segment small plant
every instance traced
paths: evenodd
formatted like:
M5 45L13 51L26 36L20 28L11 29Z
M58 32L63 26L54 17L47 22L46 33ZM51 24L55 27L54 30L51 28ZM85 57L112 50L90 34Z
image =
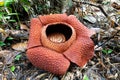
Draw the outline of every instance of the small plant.
M23 55L17 55L15 58L15 60L19 61L22 56Z
M22 11L22 7L23 9L27 14L29 12L30 6L30 2L29 4L28 0L0 0L0 23L3 24L7 24L9 27L10 28L14 29L13 28L13 27L11 27L12 26L8 23L17 23L17 27L14 27L16 29L19 29L20 23L20 17L21 19L20 15L23 13L21 13Z
M14 67L16 66L11 66L10 69L13 73L14 72L16 68Z
M0 47L7 45L2 41L0 41Z
M9 36L7 39L8 41L9 39L9 41L14 39L14 38Z
M103 48L102 53L107 54L109 54L113 52L113 50L111 49L104 49Z
M89 80L88 76L86 75L84 75L83 80Z
M1 0L0 3L0 22L2 22L4 24L8 23L7 24L10 22L16 22L16 20L15 19L11 19L12 16L15 15L19 15L16 13L11 12L13 11L13 8L10 6L14 5L12 4L16 2L13 0Z

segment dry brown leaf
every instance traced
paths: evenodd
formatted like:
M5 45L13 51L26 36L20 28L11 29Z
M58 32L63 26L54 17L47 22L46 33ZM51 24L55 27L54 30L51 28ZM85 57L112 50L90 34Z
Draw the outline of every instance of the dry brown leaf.
M0 68L2 68L4 64L2 63L4 62L0 62Z
M13 45L12 46L13 49L19 51L23 51L23 52L26 50L27 46L27 41L26 41L22 43L17 43Z
M1 28L0 29L0 40L3 41L9 36L9 32L6 31Z
M0 52L0 58L4 58L4 63L9 64L11 64L14 59L14 57L18 54L20 53L18 52L7 50L3 50L1 51Z
M18 30L10 30L10 35L15 39L28 39L28 31Z
M24 24L20 24L20 29L29 31L29 28Z
M0 52L0 58L5 56L9 54L11 52L8 50L3 50L1 51Z
M97 33L104 32L104 30L100 28L89 28L92 30Z
M118 3L114 2L111 4L112 7L118 10L120 10L120 5Z
M118 30L120 30L120 26L119 26L115 28Z

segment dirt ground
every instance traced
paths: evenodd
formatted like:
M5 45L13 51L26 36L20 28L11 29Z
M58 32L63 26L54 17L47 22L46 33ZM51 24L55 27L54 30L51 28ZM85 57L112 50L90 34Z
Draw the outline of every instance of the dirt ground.
M2 3L2 0L0 0L0 80L120 80L120 0L64 0L66 1L60 0L12 0L8 0L12 2L10 2ZM68 15L75 15L84 25L90 29L95 31L97 33L91 37L95 44L94 57L87 63L85 67L81 68L74 64L72 62L67 72L62 76L58 76L49 72L39 69L33 66L26 56L27 44L29 35L30 25L30 19L39 15L51 14L55 14L53 13L65 13Z

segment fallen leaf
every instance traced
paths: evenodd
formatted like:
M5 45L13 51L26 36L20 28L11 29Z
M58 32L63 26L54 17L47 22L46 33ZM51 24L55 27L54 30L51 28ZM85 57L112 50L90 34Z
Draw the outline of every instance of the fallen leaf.
M4 67L3 66L3 62L0 62L0 68Z
M104 30L100 28L89 28L92 30L96 32L97 33L104 32Z
M5 41L5 39L9 36L9 32L6 31L1 28L0 29L0 41Z
M29 28L24 24L20 24L20 29L29 31Z
M6 55L10 53L11 52L7 50L4 50L0 51L0 58L5 56Z
M96 18L90 15L86 15L86 16L82 18L86 20L89 22L94 24L94 22L95 24L97 20L96 19Z
M117 29L115 30L120 30L120 26L119 26L115 28Z
M16 30L10 30L10 36L11 36L15 39L28 39L28 31Z
M85 80L106 80L98 73L97 73L93 70L89 70L84 74L87 75L83 77L85 77Z
M26 50L27 46L27 42L26 41L22 43L17 43L13 45L12 46L13 49L15 50L24 52Z
M7 50L3 50L1 51L0 52L0 58L4 58L4 63L9 64L11 64L13 62L14 58L18 53L19 55L19 52Z
M120 10L120 5L118 3L114 2L111 4L112 7L118 10Z
M37 80L42 78L46 76L48 74L46 73L42 73L44 74L37 75L35 78L35 80Z

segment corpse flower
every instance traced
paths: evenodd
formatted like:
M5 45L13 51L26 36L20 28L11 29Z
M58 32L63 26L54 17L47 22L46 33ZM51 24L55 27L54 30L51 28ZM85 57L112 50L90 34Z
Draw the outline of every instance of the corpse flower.
M94 51L94 44L92 40L91 41L90 36L94 34L94 32L90 30L86 27L73 15L68 16L65 14L54 14L50 15L38 16L38 18L33 18L31 21L30 33L29 38L27 52L27 56L31 63L38 68L51 72L58 75L63 75L67 71L69 67L71 62L74 63L79 66L82 67L93 57Z

